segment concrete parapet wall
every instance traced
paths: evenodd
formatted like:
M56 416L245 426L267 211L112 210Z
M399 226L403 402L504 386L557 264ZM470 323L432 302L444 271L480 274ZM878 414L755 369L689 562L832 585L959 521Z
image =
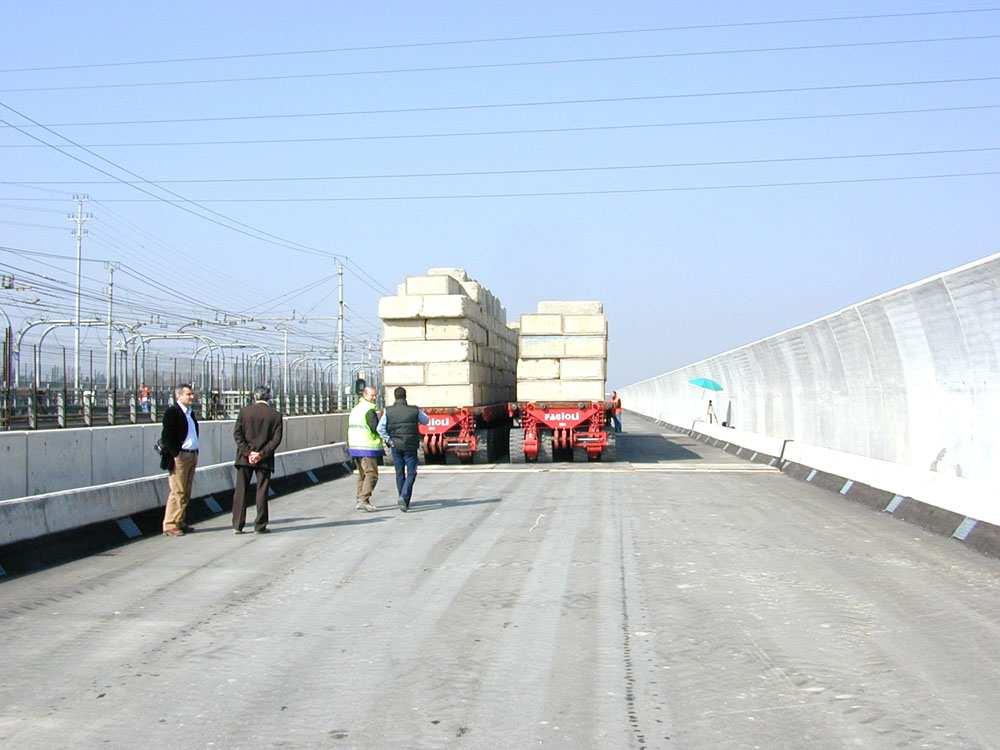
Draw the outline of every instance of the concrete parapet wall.
M0 432L0 500L4 500L110 483L160 474L159 455L152 449L162 430L158 423L58 430ZM283 451L300 450L346 440L346 414L322 414L285 417ZM234 460L233 420L200 422L200 465L229 464Z
M121 518L164 505L168 494L166 473L154 476L0 501L0 546L101 522ZM278 479L345 462L349 459L345 443L324 445L278 454L273 478ZM235 472L230 462L197 468L192 497L203 497L232 490L234 486Z
M325 443L330 444L337 443L346 441L347 437L348 414L333 414L331 415L326 415L324 423L325 427Z
M690 429L696 420L706 420L708 398L712 398L716 419L739 429L700 425L696 429L726 430L726 442L749 441L748 434L788 443L796 461L982 520L996 516L988 499L1000 497L1000 464L995 459L1000 443L1000 258L998 254L851 306L826 317L687 366L620 389L625 408ZM725 389L719 393L706 392L688 383L693 377L717 380Z
M91 430L92 447L91 452L92 463L91 484L104 484L136 477L136 468L144 466L144 443L143 432L145 427L141 425L126 425ZM160 471L157 466L154 471ZM149 449L152 453L152 444Z
M27 492L38 494L91 485L93 481L92 427L79 429L47 430L27 433Z
M27 434L23 432L0 432L0 498L19 497L28 494L27 483Z

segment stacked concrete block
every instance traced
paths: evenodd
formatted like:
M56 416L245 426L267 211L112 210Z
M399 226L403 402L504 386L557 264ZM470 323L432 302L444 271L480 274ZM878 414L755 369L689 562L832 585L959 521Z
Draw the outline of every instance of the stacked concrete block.
M505 311L500 302L487 288L470 277L461 268L432 268L423 276L410 277L398 286L398 295L380 299L379 314L383 322L383 362L387 404L394 403L393 390L398 386L406 386L409 402L422 407L459 407L509 402L514 399L518 333L507 325Z
M536 313L523 315L519 322L519 357L517 367L517 401L601 401L605 394L608 326L602 303L593 301L543 301L538 304Z

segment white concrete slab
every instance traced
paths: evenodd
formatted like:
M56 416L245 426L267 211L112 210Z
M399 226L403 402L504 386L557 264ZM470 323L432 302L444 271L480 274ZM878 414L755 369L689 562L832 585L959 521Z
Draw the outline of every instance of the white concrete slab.
M94 484L92 478L92 428L46 430L28 433L27 492L31 494L39 494Z
M27 434L21 431L16 432L0 432L0 500L22 497L28 493L27 486Z
M144 470L143 433L150 426L140 425L128 425L94 429L92 435L92 484L103 484L131 479L141 475Z

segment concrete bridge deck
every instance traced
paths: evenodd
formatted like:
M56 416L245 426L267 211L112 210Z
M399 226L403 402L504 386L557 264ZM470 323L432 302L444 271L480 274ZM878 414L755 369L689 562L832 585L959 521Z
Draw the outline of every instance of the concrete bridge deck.
M218 748L432 747L933 748L999 747L1000 567L995 560L823 490L629 417L617 466L467 468L424 470L409 515L397 512L389 475L376 492L381 511L367 516L353 511L353 479L303 489L272 504L273 535L234 537L225 518L215 518L184 539L153 538L0 584L0 745L15 748L92 747Z

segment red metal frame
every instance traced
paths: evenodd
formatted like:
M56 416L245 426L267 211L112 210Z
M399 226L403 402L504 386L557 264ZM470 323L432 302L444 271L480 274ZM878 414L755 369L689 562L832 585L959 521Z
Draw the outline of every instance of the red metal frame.
M508 417L506 404L497 404L477 407L431 407L423 409L429 418L429 425L418 425L426 456L440 456L447 452L454 452L462 460L469 460L478 447L478 441L475 434L477 423L491 423Z
M510 415L519 417L524 434L524 453L528 460L537 460L540 445L539 434L542 427L553 432L553 446L557 449L585 448L590 457L599 457L607 445L606 414L609 405L603 402L572 402L552 403L538 403L510 404Z

